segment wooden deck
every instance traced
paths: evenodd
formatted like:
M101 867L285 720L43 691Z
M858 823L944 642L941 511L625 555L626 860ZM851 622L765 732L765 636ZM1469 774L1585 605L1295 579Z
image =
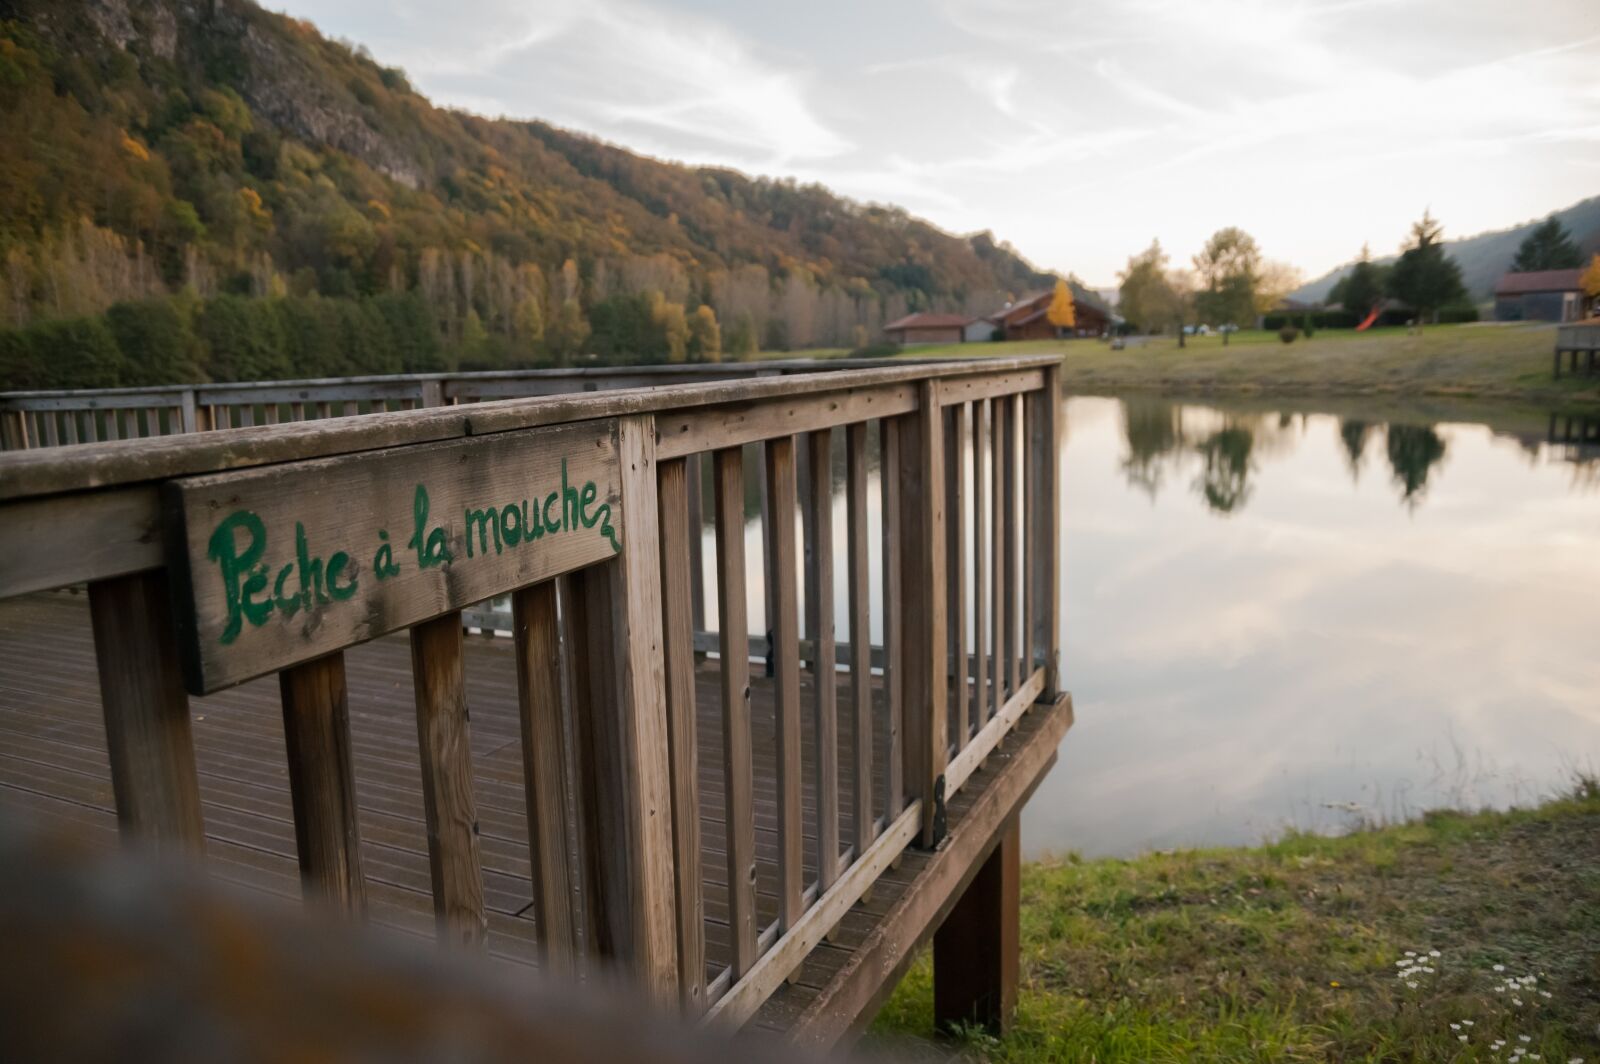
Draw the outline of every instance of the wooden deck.
M808 1016L820 1044L844 1035L894 986L875 970L869 979L852 978L864 955L903 967L955 899L994 841L994 823L1011 818L1054 760L1054 747L1071 720L1069 708L1032 711L950 805L950 840L938 852L909 851L845 917L830 940L815 949L792 981L766 1002L751 1026L789 1032ZM0 802L54 831L86 837L109 849L119 838L87 603L83 594L63 590L0 601ZM374 923L429 940L435 933L409 644L403 632L351 649L346 656L356 785L369 917ZM278 685L271 676L190 703L206 833L207 868L218 879L297 904L301 896ZM468 637L466 677L490 955L508 965L532 965L536 956L514 664L510 639ZM708 981L729 964L721 778L715 770L721 741L719 666L714 658L697 668L702 846ZM752 666L759 925L774 921L777 849L772 682ZM805 724L805 883L815 883L815 803L810 717ZM841 838L853 836L850 750L841 742ZM955 880L941 890L916 890L921 881L937 874ZM885 716L877 713L878 748L883 749ZM841 708L849 678L841 674Z

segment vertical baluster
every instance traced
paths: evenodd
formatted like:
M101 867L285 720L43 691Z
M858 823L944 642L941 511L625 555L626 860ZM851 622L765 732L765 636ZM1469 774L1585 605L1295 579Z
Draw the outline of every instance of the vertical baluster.
M846 430L846 475L848 552L847 556L851 666L852 750L854 777L853 800L853 843L857 856L863 855L875 836L872 793L873 769L872 675L871 666L869 532L867 506L868 480L866 459L868 426L863 422L849 425Z
M691 600L691 625L693 634L706 630L703 531L704 523L702 499L702 457L697 454L686 458L686 484L687 498L689 565ZM696 661L701 660L701 655L696 655Z
M776 735L779 929L790 929L801 914L802 874L802 828L801 815L802 769L798 657L799 631L795 513L797 499L794 437L788 436L766 441L764 451L767 490L767 596L771 618L775 684L775 731Z
M839 855L839 807L838 729L834 585L831 430L825 429L807 434L808 470L804 511L807 516L806 561L807 633L813 644L812 670L814 686L814 741L817 770L817 863L820 892L825 892L837 878Z
M306 420L305 403L296 401L289 404L290 414L290 421L299 422Z
M701 877L695 674L692 609L691 543L698 539L699 521L692 518L691 472L698 474L698 456L664 461L658 468L660 555L663 595L663 655L665 664L669 749L671 765L680 1004L691 1017L703 1011L705 964L703 890Z
M80 443L79 435L78 412L69 410L62 413L64 425L65 442L69 445Z
M100 411L92 408L84 412L84 442L98 442L101 437L99 426Z
M463 663L463 628L459 610L411 627L410 640L434 906L442 941L481 947L487 934L478 839L479 829L473 790L469 722Z
M343 416L354 416L360 414L358 403L353 400L345 400L342 405L342 410Z
M1061 364L1046 368L1043 388L1029 397L1033 405L1029 494L1035 499L1032 536L1037 554L1028 569L1028 579L1034 584L1031 640L1035 655L1044 662L1045 678L1042 700L1054 700L1062 689L1059 662L1061 631L1060 602L1061 528L1060 476L1062 415L1061 406Z
M991 606L988 584L989 544L987 533L991 485L989 472L990 410L989 399L974 401L975 413L972 437L974 490L973 495L973 553L974 587L973 600L975 673L972 716L975 729L981 729L987 715L989 674L989 613Z
M26 444L25 416L22 411L7 410L0 412L0 447L8 451L25 449Z
M880 419L880 485L882 496L882 542L884 683L887 712L887 793L884 814L890 823L905 807L902 748L904 670L901 654L902 602L901 544L905 531L902 520L900 477L901 453L900 427L896 418Z
M723 723L723 756L729 920L733 954L732 973L735 980L742 978L756 960L754 819L753 814L753 755L751 733L743 513L744 497L742 451L734 447L716 451L713 458Z
M120 410L116 408L110 408L105 411L105 438L109 441L115 441L120 439Z
M991 458L992 480L991 570L993 655L991 677L992 697L990 715L997 714L1005 702L1006 652L1005 646L1007 595L1005 545L1009 527L1004 504L1006 471L1004 460L1004 449L1007 402L1002 396L991 400L991 423L992 449Z
M1018 621L1020 590L1018 547L1018 503L1020 472L1017 456L1017 443L1022 411L1022 401L1020 394L1008 398L1005 445L1005 504L1007 526L1005 579L1007 588L1006 636L1008 681L1011 694L1020 688L1019 661L1022 648Z
M954 726L953 747L958 751L965 745L969 734L968 709L967 600L967 482L965 470L965 443L970 433L970 416L968 403L960 403L951 408L949 442L945 453L947 545L948 644L951 656L951 697L954 702Z
M358 914L365 908L343 652L338 652L285 669L279 673L291 793L302 882L308 900Z
M43 427L43 436L47 446L60 446L56 412L52 411L40 411L37 416L42 421Z
M556 584L552 580L513 591L513 643L517 668L523 772L532 878L532 907L543 964L550 973L563 977L573 973L575 944L572 908L572 876L569 868L565 795L568 782L566 748L561 711L561 671Z
M946 761L947 697L946 594L945 467L939 380L922 381L918 409L905 417L900 443L901 516L905 521L902 558L901 660L904 664L904 781L909 798L922 802L921 846L934 847L944 836L943 772Z
M241 427L253 427L255 423L255 417L254 404L247 401L235 408L237 413L237 424Z
M280 421L280 414L279 403L275 402L269 402L264 405L264 423L268 425L277 425Z
M119 823L125 836L196 853L203 849L204 835L188 707L172 633L168 587L162 572L148 572L91 583L88 594L113 786Z

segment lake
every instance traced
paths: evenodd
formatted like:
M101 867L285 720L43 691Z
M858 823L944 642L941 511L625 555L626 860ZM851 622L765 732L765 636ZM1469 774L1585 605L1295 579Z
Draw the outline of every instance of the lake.
M1064 460L1064 669L1078 713L1059 762L1025 810L1024 839L1029 851L1075 850L1087 855L1129 854L1153 848L1252 843L1293 828L1330 832L1435 807L1525 804L1564 788L1575 770L1600 767L1600 448L1549 442L1568 427L1541 414L1364 404L1068 398Z

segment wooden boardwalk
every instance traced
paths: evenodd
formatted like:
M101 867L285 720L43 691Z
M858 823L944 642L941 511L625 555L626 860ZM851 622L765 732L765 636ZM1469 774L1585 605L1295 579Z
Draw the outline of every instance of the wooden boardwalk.
M65 590L0 601L0 802L49 828L111 848L118 834L86 596ZM408 640L401 634L374 641L347 653L354 762L369 919L374 923L431 942L435 933ZM206 868L217 879L299 906L301 894L278 685L270 676L190 703L206 831ZM469 637L466 670L490 957L517 967L537 964L514 665L509 639ZM818 947L793 982L768 1001L752 1022L756 1027L785 1031L841 971L926 870L932 855L911 850L843 920L832 940ZM729 964L721 778L714 769L721 740L718 662L712 658L697 669L701 758L702 866L707 922L707 980ZM776 917L776 850L772 682L752 663L759 923L764 927ZM805 791L805 880L814 883L815 794L809 783ZM851 837L852 773L841 771L841 836ZM1012 742L1025 742L1040 722L1030 721ZM877 741L884 742L883 712L877 713ZM841 743L841 764L849 766L849 748ZM803 749L814 749L808 724ZM841 674L841 704L849 680Z
M723 1029L764 1028L804 1045L833 1047L867 1023L923 944L934 941L935 1022L1002 1029L1015 1004L1019 815L1073 717L1060 672L1060 362L1048 358L823 364L712 368L723 379L639 389L630 374L517 373L0 397L8 453L0 456L0 807L107 846L120 837L180 858L203 850L213 880L488 956L519 979L535 964L557 976L611 974L650 1008ZM511 599L510 639L462 634L486 599ZM759 513L761 548L748 559L745 546L751 513ZM763 661L743 633L768 630Z

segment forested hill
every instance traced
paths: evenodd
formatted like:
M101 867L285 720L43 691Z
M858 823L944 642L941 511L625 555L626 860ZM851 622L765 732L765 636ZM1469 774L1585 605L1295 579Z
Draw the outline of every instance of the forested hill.
M1053 282L988 234L952 236L895 208L857 204L817 186L660 162L535 121L492 120L433 106L397 71L301 22L238 0L0 0L0 326L0 387L65 384L114 376L124 384L181 375L213 378L525 363L579 356L673 358L768 347L853 346L878 338L882 322L917 308L992 310L1004 296ZM54 354L87 347L101 349L97 368L63 369Z
M1495 284L1509 268L1520 244L1544 219L1540 218L1509 228L1444 242L1445 252L1459 264L1470 299L1479 301L1491 298ZM1600 253L1600 196L1585 199L1554 214L1586 254ZM1292 298L1313 301L1325 300L1332 287L1354 267L1352 263L1340 267L1304 285L1291 294ZM1374 258L1375 263L1392 263L1398 257L1393 254Z

